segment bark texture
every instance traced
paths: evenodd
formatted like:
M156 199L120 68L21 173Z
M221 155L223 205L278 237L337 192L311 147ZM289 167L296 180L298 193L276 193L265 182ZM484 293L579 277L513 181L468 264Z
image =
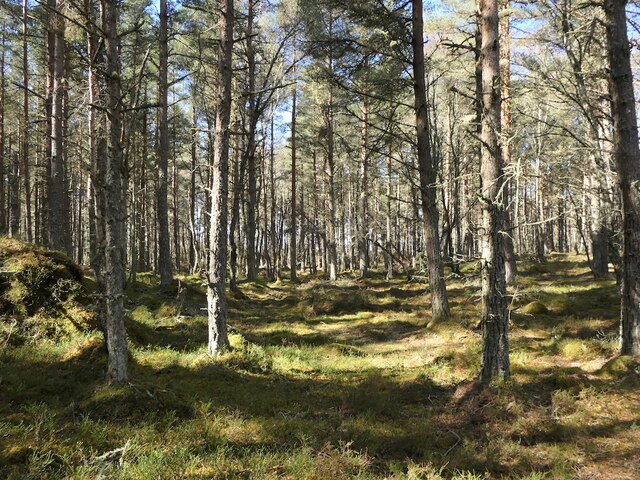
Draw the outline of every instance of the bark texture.
M437 177L432 155L426 95L423 31L423 0L412 0L412 35L414 90L414 101L416 120L417 146L417 153L420 182L421 201L424 225L424 238L425 252L431 293L432 311L432 323L440 321L449 317L449 307L440 248L438 229L438 213L436 205L436 185Z
M481 140L481 198L483 206L482 249L482 328L483 341L482 362L480 376L481 381L486 382L496 378L503 379L509 377L508 312L506 298L506 290L504 232L504 194L505 182L500 141L501 113L498 19L498 0L478 0L478 19L481 42L480 56L481 68L482 95Z
M368 242L367 240L368 226L367 196L369 195L368 186L368 172L369 168L368 164L369 158L368 146L369 140L369 98L365 95L362 100L362 113L363 117L361 127L360 164L360 189L358 201L358 231L357 239L359 271L360 277L366 277L368 273L369 262L368 253Z
M297 171L296 160L297 162L296 137L297 91L294 84L292 98L292 111L291 134L291 167L292 171L291 188L291 227L290 250L290 267L291 271L290 276L291 281L297 281L297 240L296 236L297 222Z
M256 218L258 188L257 183L256 158L256 133L259 114L257 109L255 89L256 67L255 47L253 42L255 13L254 8L255 0L249 0L248 5L246 41L247 66L248 70L248 98L246 160L247 168L247 189L246 218L246 266L247 280L252 281L256 280L257 275L256 264Z
M614 125L614 154L622 199L623 215L623 276L621 292L621 354L640 357L640 150L638 144L638 133L632 72L630 61L630 47L627 33L626 0L605 0L604 7L606 18L607 40Z
M327 260L326 264L328 267L329 278L332 282L337 279L337 261L336 228L336 203L335 180L334 136L334 126L333 93L330 86L329 104L327 109L326 122L326 166L328 189L328 199L326 239Z
M168 161L169 151L168 108L168 23L167 0L160 0L159 31L159 46L158 111L157 190L158 251L158 267L161 288L166 290L170 288L173 280L170 245L168 208Z
M0 50L0 235L4 235L8 232L7 218L5 180L5 34L0 32L1 37ZM4 32L4 24L2 30Z
M49 211L49 244L52 249L58 250L71 254L69 219L69 203L65 179L64 139L64 102L66 83L64 72L65 66L65 21L61 14L51 12L50 17L50 27L52 31L50 51L52 55L49 60L53 76L51 111L51 151L47 190ZM53 9L57 12L64 8L63 2L53 0Z
M122 106L120 72L119 39L117 28L119 11L118 0L102 0L102 13L105 51L104 82L106 89L106 104L105 109L108 121L107 148L104 183L102 187L104 198L104 223L105 227L104 266L103 271L105 291L104 297L108 355L108 380L113 383L121 383L128 379L128 355L124 323L124 298L126 255L126 196L124 183L125 169L123 161L121 140L122 120Z
M233 0L222 0L220 19L219 69L218 84L215 101L216 120L212 171L209 249L208 284L207 289L209 337L208 350L211 355L215 355L229 346L227 330L227 311L225 293L225 287L227 260L228 178L230 122L231 105L232 61L234 13Z
M502 101L501 105L502 161L506 167L511 163L512 110L511 105L511 68L510 15L506 14L500 18L499 24L500 58L500 69L501 95ZM505 245L505 272L507 285L515 285L517 278L517 267L511 215L510 211L505 207L505 228L506 234L504 239ZM510 9L510 0L500 0L500 10Z
M23 0L23 5L22 28L23 38L22 53L23 69L22 67L23 79L23 112L24 126L23 131L22 158L24 182L25 200L26 238L28 242L33 242L31 194L31 180L29 160L29 145L32 140L30 136L29 94L29 79L30 77L28 63L28 4L27 0Z

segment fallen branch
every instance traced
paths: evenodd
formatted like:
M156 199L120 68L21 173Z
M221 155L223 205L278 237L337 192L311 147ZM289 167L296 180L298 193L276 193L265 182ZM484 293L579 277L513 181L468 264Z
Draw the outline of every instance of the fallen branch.
M462 440L460 436L454 431L452 430L447 431L452 434L457 438L456 442L443 453L442 456L445 457L456 447L459 445Z
M122 463L125 453L129 448L131 443L128 439L124 446L105 453L99 456L92 459L92 462L117 462Z

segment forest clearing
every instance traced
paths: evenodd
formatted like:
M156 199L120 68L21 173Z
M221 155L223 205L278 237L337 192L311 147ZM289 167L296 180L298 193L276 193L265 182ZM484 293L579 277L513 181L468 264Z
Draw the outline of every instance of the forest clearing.
M123 386L107 386L102 379L106 360L101 331L60 327L36 340L3 340L0 362L1 393L0 412L0 474L3 478L92 479L341 479L636 479L640 470L640 366L628 357L616 357L619 309L614 281L594 281L583 256L556 254L543 263L523 261L519 286L511 297L511 380L482 389L476 379L480 366L481 336L477 327L480 305L478 264L463 265L461 275L448 279L452 316L447 322L427 329L426 284L401 277L389 280L375 271L369 279L359 281L346 273L334 284L321 277L303 277L304 282L242 282L236 293L228 293L231 350L216 357L207 355L207 319L202 310L207 303L198 277L180 277L180 295L161 294L155 276L143 275L127 289L127 328L131 349L131 382Z

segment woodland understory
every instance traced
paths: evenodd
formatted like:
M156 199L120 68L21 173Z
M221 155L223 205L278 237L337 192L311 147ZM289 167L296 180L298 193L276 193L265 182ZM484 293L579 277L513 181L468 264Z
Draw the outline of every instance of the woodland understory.
M640 17L638 0L432 0L5 0L0 3L0 477L14 479L339 478L436 479L638 479L640 474L640 155L637 125Z
M428 330L424 306L426 283L401 277L387 280L381 271L363 281L346 275L337 282L303 274L301 284L241 281L238 291L229 295L230 338L233 349L215 358L207 355L206 299L198 277L180 277L181 288L179 296L162 294L156 276L144 274L127 287L127 326L131 355L131 382L124 386L106 386L102 377L106 364L102 334L97 330L82 330L56 322L57 334L11 341L1 350L0 468L3 478L242 479L335 479L340 478L385 479L635 479L640 468L640 373L629 357L617 357L619 307L614 281L593 281L584 256L553 255L543 265L530 259L521 264L520 286L511 296L511 380L480 390L476 379L480 364L481 336L477 326L480 310L480 278L478 264L463 264L460 275L448 279L452 319Z

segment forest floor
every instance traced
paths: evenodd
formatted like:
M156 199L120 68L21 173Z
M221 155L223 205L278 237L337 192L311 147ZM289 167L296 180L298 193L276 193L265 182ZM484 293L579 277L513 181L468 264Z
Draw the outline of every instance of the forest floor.
M106 361L99 332L79 333L49 341L0 346L0 477L12 479L352 479L640 479L640 368L628 358L615 358L619 311L614 281L594 282L582 257L555 254L545 263L521 262L519 288L513 292L511 327L511 380L482 390L474 380L479 369L481 340L477 325L480 310L478 266L466 265L461 276L449 280L453 320L429 329L427 285L402 278L387 281L381 274L362 281L347 276L332 284L317 277L292 286L288 281L243 283L229 301L232 350L214 359L206 355L207 326L199 278L180 278L180 294L161 295L152 276L142 275L128 288L128 328L131 351L131 383L122 387L105 386Z

